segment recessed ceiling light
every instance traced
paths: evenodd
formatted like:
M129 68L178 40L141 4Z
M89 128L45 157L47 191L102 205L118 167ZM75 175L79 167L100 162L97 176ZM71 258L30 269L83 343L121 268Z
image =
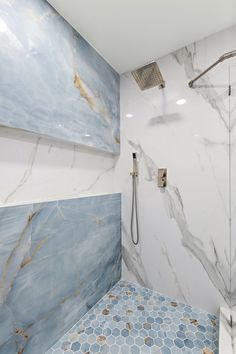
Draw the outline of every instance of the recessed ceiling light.
M186 103L188 101L184 98L177 100L176 103L178 105L182 105Z
M86 137L90 137L91 135L87 133L88 134L85 134Z
M126 115L127 118L132 118L133 116L133 114L129 113L127 114Z

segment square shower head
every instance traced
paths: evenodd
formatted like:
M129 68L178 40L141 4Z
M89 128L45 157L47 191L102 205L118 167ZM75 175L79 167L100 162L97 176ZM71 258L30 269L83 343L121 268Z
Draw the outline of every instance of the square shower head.
M132 71L132 74L138 85L141 90L146 90L154 87L159 86L159 88L164 88L165 86L165 82L163 79L162 75L158 66L156 62L152 62L152 63L146 65L134 71Z

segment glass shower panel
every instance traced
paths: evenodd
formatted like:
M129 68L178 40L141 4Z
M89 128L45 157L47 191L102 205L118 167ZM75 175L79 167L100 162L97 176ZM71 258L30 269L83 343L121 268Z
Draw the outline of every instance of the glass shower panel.
M236 334L235 336L236 328L236 60L235 58L230 61L230 83L231 87L230 98L230 148L230 170L231 204L231 214L230 237L230 274L231 280L230 291L231 299L232 319L231 317L232 327L233 327L231 332L232 340L232 352L236 354Z
M230 275L230 259L231 255L230 222L231 208L230 187L230 124L230 110L229 87L229 66L226 62L219 66L210 72L201 80L196 83L194 88L205 100L215 113L210 115L206 110L206 120L205 124L207 128L204 131L204 135L199 138L203 148L205 149L205 155L208 165L207 169L209 170L208 176L210 184L205 190L206 194L209 199L207 214L208 214L208 237L205 241L205 246L208 253L209 260L213 266L211 271L208 273L210 281L218 291L219 297L219 304L227 308L230 306L230 288L231 284Z
M228 73L229 82L227 91L228 93L228 114L229 118L228 137L228 161L229 165L226 174L228 176L229 190L229 208L228 212L229 226L229 231L225 232L222 238L223 240L225 237L225 243L227 247L225 251L227 265L226 270L229 274L226 274L227 286L229 288L227 306L221 308L220 315L219 353L220 354L236 354L236 338L235 334L236 328L236 236L235 238L236 232L236 59L232 58L228 64Z

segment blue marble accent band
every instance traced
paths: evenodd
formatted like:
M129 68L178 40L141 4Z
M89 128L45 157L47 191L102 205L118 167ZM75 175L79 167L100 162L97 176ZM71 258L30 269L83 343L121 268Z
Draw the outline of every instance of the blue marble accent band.
M0 125L12 127L90 147L118 154L120 141L119 124L119 75L111 67L45 0L0 0L0 78L0 94L1 98L0 113Z
M107 195L11 207L0 208L0 321L1 325L0 336L0 354L42 354L64 334L71 327L120 279L121 273L121 201L120 194Z

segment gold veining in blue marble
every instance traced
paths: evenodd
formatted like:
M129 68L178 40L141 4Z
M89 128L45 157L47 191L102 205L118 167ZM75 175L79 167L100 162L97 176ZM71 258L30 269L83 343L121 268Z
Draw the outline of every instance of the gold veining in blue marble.
M74 324L119 280L121 271L120 194L108 195L10 207L0 208L0 321L1 325L0 336L0 354L42 354Z
M119 76L112 68L45 0L1 0L0 5L0 77L0 93L1 97L0 112L0 124L6 126L25 130L101 150L119 154Z

